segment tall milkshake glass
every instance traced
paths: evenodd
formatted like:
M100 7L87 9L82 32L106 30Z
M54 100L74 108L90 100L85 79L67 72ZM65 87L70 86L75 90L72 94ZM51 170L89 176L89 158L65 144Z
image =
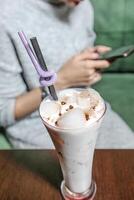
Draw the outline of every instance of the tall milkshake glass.
M103 106L102 111L100 116L95 119L92 123L87 124L83 127L79 127L71 128L70 126L65 128L50 124L49 122L44 119L43 114L43 108L45 111L45 107L43 107L44 102L48 100L51 101L51 97L47 96L43 101L40 106L40 115L42 119L44 124L48 131L54 144L58 156L64 179L61 184L61 192L65 200L91 200L94 198L96 191L96 185L92 178L92 166L95 146L99 128L105 113L106 107L102 98L102 104ZM83 91L88 89L72 89L75 91ZM69 93L70 89L66 89L68 90L64 90L64 94ZM75 123L76 119L73 119Z

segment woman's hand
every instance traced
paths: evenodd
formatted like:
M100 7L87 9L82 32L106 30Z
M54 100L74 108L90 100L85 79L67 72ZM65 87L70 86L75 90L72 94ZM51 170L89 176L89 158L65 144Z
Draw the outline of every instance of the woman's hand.
M69 87L78 86L88 86L93 84L97 82L101 79L101 74L96 70L106 68L110 65L109 62L100 60L95 60L99 58L99 53L101 52L105 52L111 49L107 48L109 47L98 46L96 47L95 47L87 49L73 57L64 64L61 69L57 72L58 77L57 81L55 85L57 89L64 89Z
M112 50L111 47L100 45L90 48L86 49L87 50L90 52L95 52L99 54L105 53L111 50Z

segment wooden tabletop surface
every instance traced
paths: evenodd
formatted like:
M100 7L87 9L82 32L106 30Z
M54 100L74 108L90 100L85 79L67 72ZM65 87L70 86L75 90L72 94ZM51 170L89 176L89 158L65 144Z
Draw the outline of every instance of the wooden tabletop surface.
M0 151L0 200L61 200L60 190L59 190L62 179L62 175L55 151L41 150L18 150L14 151ZM95 153L93 169L94 178L97 184L97 192L95 200L134 200L134 150L96 150Z

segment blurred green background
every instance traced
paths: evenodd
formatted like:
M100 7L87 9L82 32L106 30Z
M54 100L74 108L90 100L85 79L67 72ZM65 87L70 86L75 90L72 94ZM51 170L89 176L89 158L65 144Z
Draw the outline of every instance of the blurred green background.
M95 31L97 35L96 45L97 44L102 44L110 46L113 48L117 48L125 45L129 45L134 44L134 1L132 0L91 0L92 3L94 7L95 13ZM134 55L133 55L126 59L121 59L115 62L107 71L112 72L134 72Z
M132 0L91 0L94 7L95 13L95 31L97 35L96 45L101 44L109 46L113 48L117 48L125 45L129 45L134 44L134 1ZM130 58L120 59L113 63L111 67L105 71L102 81L96 84L94 88L98 90L107 101L109 101L113 109L114 110L119 113L121 117L125 120L130 127L134 130L134 54L129 57Z

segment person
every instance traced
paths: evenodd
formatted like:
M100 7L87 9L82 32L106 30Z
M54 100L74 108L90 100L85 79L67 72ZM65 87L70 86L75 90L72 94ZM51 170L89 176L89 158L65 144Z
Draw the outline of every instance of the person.
M0 24L0 93L0 126L5 127L7 136L14 148L53 148L53 145L49 136L39 116L38 110L42 97L42 88L40 87L39 78L18 36L17 32L20 30L24 30L28 37L37 36L43 52L48 68L49 69L53 69L57 71L57 79L55 86L57 90L75 86L90 86L99 81L102 76L99 69L107 68L111 64L106 61L96 60L100 53L108 51L110 47L100 46L94 47L95 34L93 30L94 24L94 16L92 4L87 0L82 1L78 0L22 0L20 1L16 0L12 1L12 6L10 6L10 0L6 0L1 3ZM116 148L132 147L133 133L121 118L108 106L106 117L101 130L97 145L98 148Z

